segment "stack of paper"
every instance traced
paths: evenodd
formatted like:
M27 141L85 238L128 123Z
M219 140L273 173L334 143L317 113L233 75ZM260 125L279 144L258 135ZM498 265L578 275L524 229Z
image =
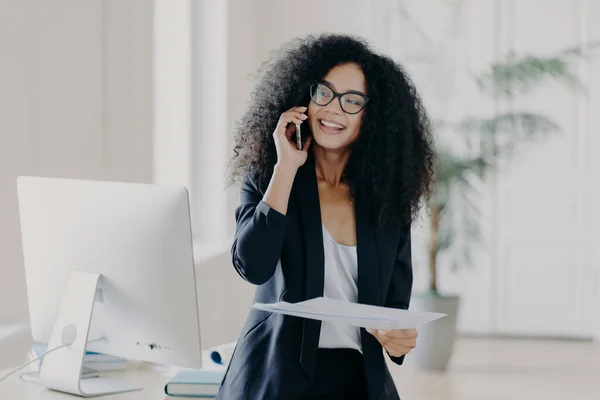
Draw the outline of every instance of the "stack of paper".
M345 301L321 297L297 303L280 302L271 304L255 303L252 308L259 310L312 319L331 322L372 329L411 329L446 316L445 314L430 312L416 312L405 310L354 303Z

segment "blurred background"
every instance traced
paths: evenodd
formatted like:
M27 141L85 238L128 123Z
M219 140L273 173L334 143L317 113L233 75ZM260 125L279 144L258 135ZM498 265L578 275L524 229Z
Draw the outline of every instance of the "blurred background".
M440 399L597 398L600 388L600 245L600 83L600 2L592 0L304 0L0 0L0 369L19 363L29 344L27 300L16 192L16 176L31 175L184 185L190 190L204 347L235 340L252 301L253 288L234 273L229 254L239 188L226 186L225 171L232 154L234 125L244 112L255 82L252 75L277 47L294 38L324 32L348 33L366 38L374 48L402 64L417 86L433 122L440 168L435 196L413 229L414 308L451 307L451 321L421 333L418 348L402 367L390 366L401 395L409 399Z

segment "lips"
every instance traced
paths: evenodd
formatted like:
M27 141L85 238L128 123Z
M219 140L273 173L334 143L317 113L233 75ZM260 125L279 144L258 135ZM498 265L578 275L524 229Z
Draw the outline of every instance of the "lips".
M320 128L323 132L331 134L336 134L342 132L346 127L343 125L332 121L321 119L318 120Z

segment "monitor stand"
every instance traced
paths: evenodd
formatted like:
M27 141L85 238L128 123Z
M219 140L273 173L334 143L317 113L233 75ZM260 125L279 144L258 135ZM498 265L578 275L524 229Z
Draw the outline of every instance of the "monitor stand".
M142 388L123 381L103 378L93 378L81 379L81 375L91 321L98 282L101 275L97 273L78 271L73 271L65 291L61 307L47 349L51 350L64 344L70 344L46 355L41 366L39 376L39 383L50 389L85 397L90 397L114 394L138 390Z

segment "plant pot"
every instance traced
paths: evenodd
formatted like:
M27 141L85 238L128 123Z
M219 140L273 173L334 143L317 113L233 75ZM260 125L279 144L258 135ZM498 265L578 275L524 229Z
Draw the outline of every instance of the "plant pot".
M414 296L411 300L410 311L427 311L447 314L447 316L422 326L418 328L417 347L410 352L410 356L420 368L425 370L442 371L446 370L451 357L455 340L457 333L457 318L460 300L459 296L444 296L428 294Z

